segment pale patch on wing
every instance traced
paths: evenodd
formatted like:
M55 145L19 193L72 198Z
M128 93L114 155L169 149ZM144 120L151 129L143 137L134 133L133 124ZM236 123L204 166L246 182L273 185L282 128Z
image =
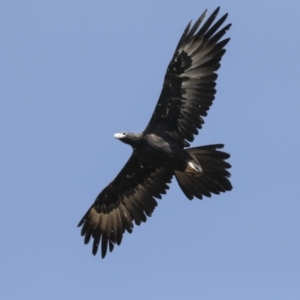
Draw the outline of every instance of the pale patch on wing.
M188 164L187 172L189 172L190 168L191 169L195 172L199 173L203 173L203 170L201 166L199 165L201 164L197 164L191 161L189 161Z

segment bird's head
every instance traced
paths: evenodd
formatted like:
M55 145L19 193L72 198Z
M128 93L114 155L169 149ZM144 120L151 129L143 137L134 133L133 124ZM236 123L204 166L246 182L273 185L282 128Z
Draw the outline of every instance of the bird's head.
M138 141L140 137L140 134L135 134L127 132L121 132L123 133L118 133L114 134L114 136L117 140L118 139L124 143L128 144L134 147L135 145Z

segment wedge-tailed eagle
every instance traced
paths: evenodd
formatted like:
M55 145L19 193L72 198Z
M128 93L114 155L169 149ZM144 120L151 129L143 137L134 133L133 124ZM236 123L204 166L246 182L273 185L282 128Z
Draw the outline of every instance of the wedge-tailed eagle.
M157 204L156 198L161 199L161 195L165 193L174 175L183 192L188 199L207 197L231 190L232 186L229 180L230 174L227 170L232 166L226 161L230 155L218 149L223 148L224 144L217 144L197 147L187 148L202 127L206 115L215 98L217 73L221 59L225 52L225 47L230 38L222 39L231 25L222 26L227 17L227 13L216 21L219 10L219 6L205 22L206 10L199 18L192 27L189 22L180 39L166 73L161 93L152 116L144 132L137 134L126 132L114 134L115 138L131 146L133 150L131 156L123 168L113 181L103 189L77 226L82 226L81 232L85 245L93 238L92 254L96 254L100 245L103 259L108 251L112 251L115 244L120 245L125 230L131 233L135 224L139 225L151 216Z

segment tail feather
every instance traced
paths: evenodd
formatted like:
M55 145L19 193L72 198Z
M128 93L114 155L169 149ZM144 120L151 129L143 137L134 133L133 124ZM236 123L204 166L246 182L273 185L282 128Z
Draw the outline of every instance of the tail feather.
M203 172L200 176L192 173L186 173L178 171L175 171L175 176L180 187L187 198L191 200L195 197L200 199L204 196L211 197L211 194L219 194L222 192L231 191L232 186L229 180L230 174L227 169L231 168L231 166L226 160L231 156L229 154L218 150L224 147L223 143L222 144L210 145L186 149L186 151L195 157L201 165Z

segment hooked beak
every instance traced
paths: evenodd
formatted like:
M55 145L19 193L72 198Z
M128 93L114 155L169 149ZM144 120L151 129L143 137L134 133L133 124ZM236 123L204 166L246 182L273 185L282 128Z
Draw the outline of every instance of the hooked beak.
M115 135L114 133L114 138L119 139L124 135L121 133L116 133Z

